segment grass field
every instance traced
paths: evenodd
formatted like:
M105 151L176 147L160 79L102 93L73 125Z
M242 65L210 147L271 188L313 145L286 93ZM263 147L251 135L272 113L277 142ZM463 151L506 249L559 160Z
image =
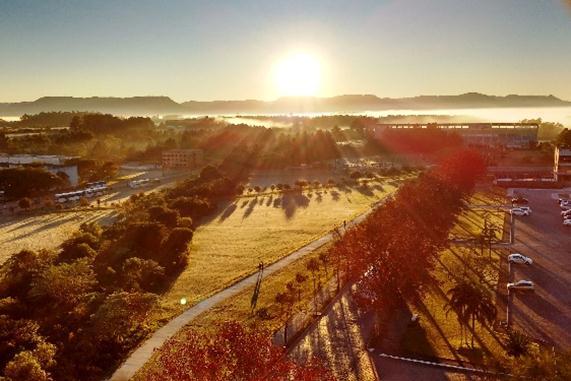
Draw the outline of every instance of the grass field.
M87 222L102 222L109 218L114 211L110 210L95 210L93 211L79 211L52 213L35 216L26 217L15 220L11 220L0 225L0 264L10 257L9 256L18 251L25 249L35 250L44 249L54 249L78 229L80 224Z
M488 223L497 227L500 231L497 238L501 240L505 216L505 212L500 209L505 204L505 199L495 193L479 192L473 195L469 201L470 208L461 213L456 224L449 235L455 238L472 238L476 237L481 233L485 223L485 219L488 218Z
M474 335L474 348L462 341L460 324L454 311L446 312L446 308L449 298L448 291L456 285L456 279L465 278L483 287L492 297L499 309L502 303L498 303L498 290L500 279L500 260L504 260L506 254L503 249L492 249L491 254L486 247L482 254L479 247L452 246L441 254L434 272L437 281L430 286L426 294L421 301L408 303L408 309L420 316L419 324L408 325L402 339L401 348L407 355L426 358L441 358L478 364L502 356L504 352L500 338L493 330L477 323ZM459 216L457 225L453 230L452 235L463 236L471 239L482 230L484 216L488 215L490 221L503 230L504 212L498 212L491 209L481 209L482 206L492 207L501 205L501 200L492 195L482 193L474 196L470 201L478 207L466 211ZM471 342L472 335L468 332L464 338Z
M373 203L397 188L382 181L372 183L366 188L335 188L269 195L258 197L243 197L234 202L223 207L217 215L196 230L190 250L190 261L188 266L176 280L169 291L161 297L161 318L168 318L182 311L179 301L185 297L191 305L256 270L258 262L271 263L328 232L335 226L366 211Z
M435 271L438 282L432 285L427 293L419 303L409 303L409 309L420 316L419 324L409 326L404 336L402 346L406 354L428 358L443 358L478 363L483 363L485 358L496 358L502 354L503 350L501 342L496 333L492 330L477 323L475 331L475 344L473 348L462 342L460 325L454 311L446 312L446 308L449 298L448 291L455 285L454 276L460 276L464 273L465 261L468 261L466 276L484 287L489 293L495 297L498 284L498 273L499 259L503 254L495 249L492 254L492 260L488 261L488 254L481 256L467 248L453 248L442 253L438 267ZM471 334L467 333L465 338L471 341Z

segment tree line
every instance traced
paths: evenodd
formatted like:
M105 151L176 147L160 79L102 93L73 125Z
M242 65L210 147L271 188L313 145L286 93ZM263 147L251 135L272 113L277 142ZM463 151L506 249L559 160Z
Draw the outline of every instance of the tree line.
M0 375L11 381L30 380L99 380L120 361L149 331L146 320L160 293L164 292L185 266L189 259L188 247L197 221L215 209L219 197L230 197L241 192L238 184L227 178L214 167L205 167L196 179L188 180L169 190L146 195L134 195L125 205L115 223L103 228L96 225L82 225L79 231L53 251L34 251L24 250L11 256L0 268Z

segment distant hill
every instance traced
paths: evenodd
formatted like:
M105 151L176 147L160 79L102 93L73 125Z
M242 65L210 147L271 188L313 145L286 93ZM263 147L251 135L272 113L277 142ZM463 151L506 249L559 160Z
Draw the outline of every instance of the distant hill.
M0 115L15 116L51 111L81 111L110 113L120 115L211 114L256 114L279 113L326 112L344 113L393 109L437 109L515 107L558 107L571 106L571 102L562 100L552 95L546 96L537 95L529 96L518 95L494 96L477 93L468 93L459 95L426 95L403 98L381 98L374 95L344 95L325 98L317 97L283 97L273 101L247 100L197 101L178 103L168 97L160 96L141 96L124 98L110 97L90 97L86 98L70 97L42 97L35 101L14 103L0 103Z

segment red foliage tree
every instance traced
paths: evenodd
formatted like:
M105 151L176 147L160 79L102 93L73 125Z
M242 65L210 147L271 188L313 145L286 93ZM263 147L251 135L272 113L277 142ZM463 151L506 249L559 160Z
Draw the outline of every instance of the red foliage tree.
M264 381L268 380L283 381L334 381L332 374L318 362L313 360L304 366L299 365L287 358L283 348L273 345L270 336L264 331L247 329L241 324L234 322L226 322L212 335L192 331L188 332L184 340L176 341L172 340L165 345L156 367L145 375L145 379L163 381L171 380L184 381Z

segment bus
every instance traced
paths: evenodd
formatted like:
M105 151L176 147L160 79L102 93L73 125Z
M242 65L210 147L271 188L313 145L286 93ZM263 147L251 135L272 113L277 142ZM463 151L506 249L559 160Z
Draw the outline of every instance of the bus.
M83 197L90 198L103 195L107 193L108 189L107 185L100 185L98 186L94 186L83 189L70 192L63 193L59 193L54 195L56 202L61 204L63 203L79 201Z

